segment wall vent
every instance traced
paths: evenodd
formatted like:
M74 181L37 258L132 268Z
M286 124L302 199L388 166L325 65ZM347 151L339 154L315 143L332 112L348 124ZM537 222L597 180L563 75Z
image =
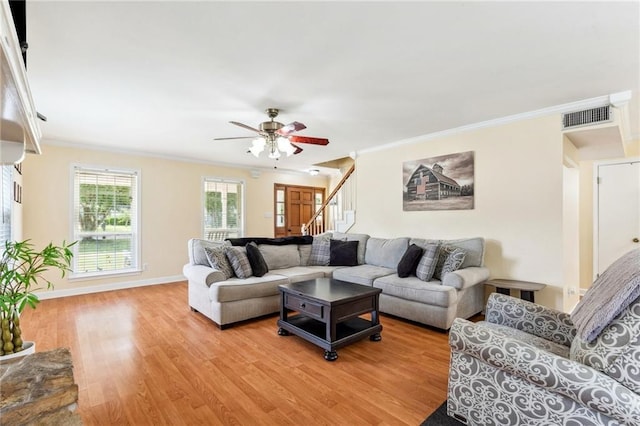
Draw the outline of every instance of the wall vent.
M611 106L605 106L563 114L563 130L583 126L611 122L613 118L612 115Z

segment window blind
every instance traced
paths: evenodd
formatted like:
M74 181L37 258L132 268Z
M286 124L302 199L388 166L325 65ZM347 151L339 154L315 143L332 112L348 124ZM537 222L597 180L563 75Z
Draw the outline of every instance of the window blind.
M74 241L80 241L74 247L74 276L104 274L139 270L138 217L138 175L137 171L107 170L98 170L78 166L74 168L73 214Z

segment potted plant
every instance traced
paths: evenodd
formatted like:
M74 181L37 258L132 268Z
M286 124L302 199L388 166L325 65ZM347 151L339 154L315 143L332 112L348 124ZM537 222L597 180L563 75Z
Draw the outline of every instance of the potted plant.
M42 275L51 268L60 269L63 278L66 272L70 270L70 264L73 254L70 248L75 243L67 244L64 240L61 246L56 246L51 243L40 251L36 250L30 240L20 242L10 241L5 242L4 252L0 258L0 356L10 355L26 349L23 344L20 322L20 315L28 304L34 309L40 298L34 292L42 287L37 287L40 281L45 281L47 290L53 288L53 284Z

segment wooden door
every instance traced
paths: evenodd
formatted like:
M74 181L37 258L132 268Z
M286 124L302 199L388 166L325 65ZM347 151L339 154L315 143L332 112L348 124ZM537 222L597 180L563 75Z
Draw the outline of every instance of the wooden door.
M316 209L324 200L325 188L294 186L275 184L274 189L275 212L274 237L294 236L298 236L302 235L301 227L309 221L314 214Z
M301 227L310 220L314 212L314 189L307 187L293 187L289 186L286 192L286 212L287 236L298 236L302 235Z

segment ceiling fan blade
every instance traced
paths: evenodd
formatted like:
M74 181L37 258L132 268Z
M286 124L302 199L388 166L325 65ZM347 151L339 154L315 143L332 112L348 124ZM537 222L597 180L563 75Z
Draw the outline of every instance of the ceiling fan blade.
M324 138L319 138L304 136L289 136L289 138L290 142L305 143L319 145L327 145L329 144L329 140Z
M298 154L304 150L298 146L294 144L290 144L295 148L297 149L293 152L294 156L296 154Z
M253 131L257 133L261 133L261 131L245 124L233 121L230 121L230 123L246 129Z
M235 137L217 138L212 139L214 140L226 140L243 139L253 139L256 137L254 136L246 136L242 137Z
M302 123L297 122L293 122L288 124L277 130L275 133L282 136L286 136L294 132L302 130L306 128L306 126Z

